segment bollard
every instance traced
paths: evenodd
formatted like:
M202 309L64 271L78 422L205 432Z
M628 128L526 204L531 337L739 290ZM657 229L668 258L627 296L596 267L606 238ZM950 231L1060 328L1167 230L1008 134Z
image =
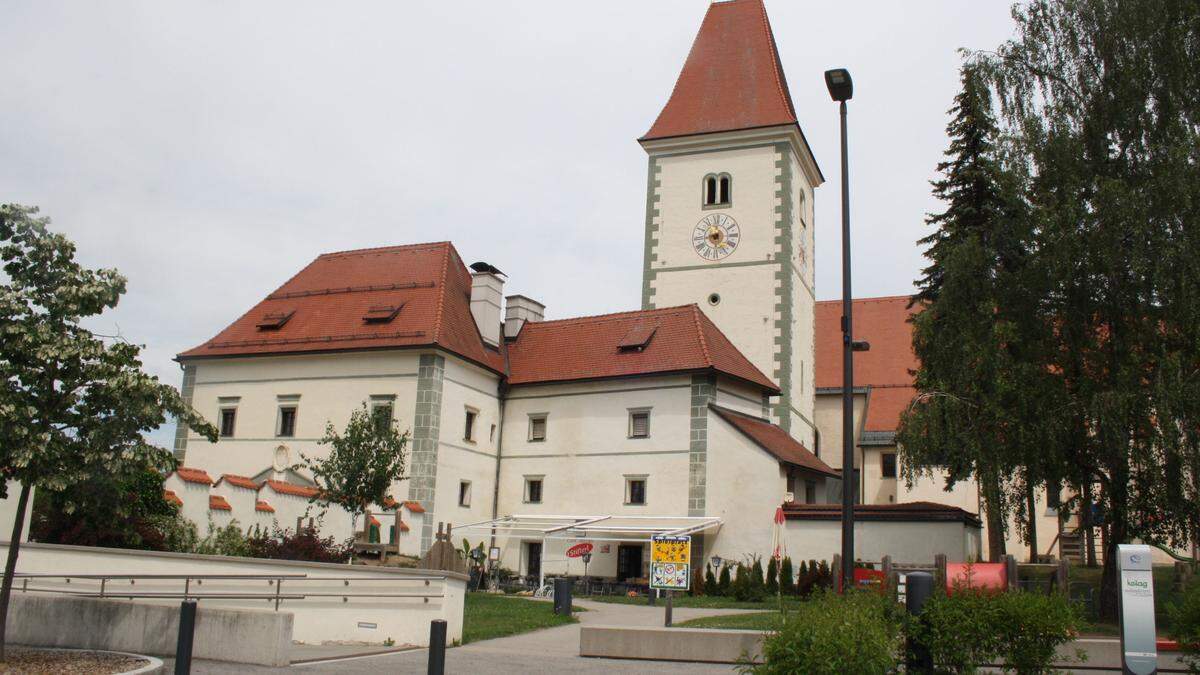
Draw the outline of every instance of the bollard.
M665 627L673 627L673 607L672 594L669 590L665 592L665 614L664 623Z
M919 617L926 603L933 593L934 585L934 576L926 572L911 572L906 575L906 608L909 614L915 617ZM908 673L927 673L932 672L933 666L931 654L925 646L910 638L908 642L906 664Z
M191 666L197 604L194 600L186 600L181 603L178 635L175 656L175 675L188 675L191 671Z
M648 604L650 606L655 606L656 603L657 591L656 589L649 589L647 594Z
M428 666L427 675L445 675L445 654L446 646L447 624L445 620L431 620Z
M565 616L571 616L572 608L573 582L569 579L561 578L556 578L554 581L554 595L553 602L555 614Z

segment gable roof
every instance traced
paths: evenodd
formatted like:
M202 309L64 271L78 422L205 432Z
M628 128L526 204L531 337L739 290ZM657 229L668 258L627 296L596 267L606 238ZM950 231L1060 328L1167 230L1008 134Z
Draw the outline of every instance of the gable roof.
M769 421L710 403L709 407L721 418L779 460L809 471L836 478L841 478L839 474L808 450L798 441L781 428Z
M752 364L696 305L690 305L560 320L526 323L515 340L508 344L509 383L515 385L679 372L714 371L754 384L777 394L780 388ZM621 341L634 329L653 330L653 334L644 347L636 350L620 349Z
M871 387L863 430L895 432L898 428L900 416L916 394L912 372L920 366L912 348L912 327L908 320L921 307L908 308L911 295L856 299L852 305L854 338L870 342L870 351L854 353L854 388ZM842 388L842 365L841 300L816 302L815 385L818 389Z
M281 494L307 498L311 498L319 495L321 491L315 487L304 486L286 482L274 480L265 480L264 486L269 487L277 493Z
M197 484L212 485L213 481L209 475L204 470L179 466L173 473L177 475L183 481ZM172 474L168 474L168 478Z
M646 140L798 123L780 60L776 44L762 0L731 0L711 3L669 99L650 129L640 140Z
M232 511L232 507L227 501L224 496L218 495L209 495L209 506L210 510Z
M484 345L469 308L471 277L453 246L447 242L326 253L321 255L210 340L178 355L179 359L432 346L440 347L496 372L503 372L503 360L499 352ZM373 307L401 307L394 319L383 323L364 320ZM258 326L267 315L289 316L278 328L263 329Z
M250 478L243 476L231 474L223 474L217 482L218 486L222 482L226 482L232 485L249 490L257 491L261 486Z

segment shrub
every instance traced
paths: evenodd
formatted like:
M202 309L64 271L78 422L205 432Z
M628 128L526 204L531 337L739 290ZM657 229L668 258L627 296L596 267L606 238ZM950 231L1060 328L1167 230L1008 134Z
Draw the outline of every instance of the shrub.
M758 665L742 664L743 672L772 674L785 673L840 674L851 673L868 675L890 673L899 666L902 622L898 605L875 593L853 592L842 595L822 591L790 613L781 629L768 635L763 642L764 664Z
M692 596L700 596L705 595L705 577L704 573L699 567L695 567L694 570L692 582L688 590L688 594Z
M1013 592L994 593L983 590L960 588L952 595L936 594L925 607L919 620L910 622L910 634L927 646L939 671L973 673L977 665L994 662L1002 663L1004 672L1039 673L1052 671L1051 664L1059 659L1058 648L1075 638L1079 619L1076 611L1067 598L1060 594L1044 595L1039 593Z
M208 535L197 543L193 552L198 554L219 555L241 557L251 556L251 548L246 538L243 534L235 519L224 527L216 528L210 519Z
M1200 581L1194 581L1188 587L1181 598L1170 606L1167 613L1171 626L1169 634L1172 639L1178 642L1183 653L1183 659L1188 666L1191 673L1200 673Z
M761 560L756 557L749 569L750 578L749 579L749 588L752 599L759 600L763 599L766 594L766 589L764 579L764 573Z
M801 561L797 578L795 589L795 593L802 596L807 595L811 585L809 568L806 561Z
M281 529L275 526L271 534L256 526L248 537L251 557L319 562L344 563L349 561L353 550L353 541L338 542L332 536L324 538L319 537L317 528L301 528L297 533L290 529Z
M723 596L729 596L732 592L732 586L730 576L729 565L722 565L719 578L718 587L718 595Z
M780 590L778 568L778 562L773 556L769 561L767 568L766 584L765 588L767 595L772 596L778 594Z
M712 569L711 566L706 565L705 569L704 590L705 595L714 596L719 595L717 581Z
M795 586L792 562L790 557L784 557L781 566L779 578L780 590L784 595L792 595L795 591Z

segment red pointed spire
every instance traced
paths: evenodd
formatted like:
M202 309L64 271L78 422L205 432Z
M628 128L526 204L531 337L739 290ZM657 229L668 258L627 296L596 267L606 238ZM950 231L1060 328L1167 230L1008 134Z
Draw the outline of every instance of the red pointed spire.
M651 128L640 140L644 140L790 124L795 124L797 120L771 28L762 0L728 0L710 5L670 98Z

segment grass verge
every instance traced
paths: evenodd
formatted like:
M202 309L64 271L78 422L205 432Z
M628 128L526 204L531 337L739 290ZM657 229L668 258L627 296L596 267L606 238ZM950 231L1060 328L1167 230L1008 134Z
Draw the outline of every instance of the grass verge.
M468 593L465 599L463 635L463 644L495 638L509 636L561 625L576 623L579 619L553 614L553 603L486 593ZM580 607L573 610L582 611Z
M673 601L673 606L679 608L740 609L779 610L779 599L774 597L762 602L755 602L739 601L733 598L717 596L674 596ZM593 601L620 604L647 605L647 599L643 597L632 597L617 595L606 595L579 598ZM800 605L804 600L792 597L783 599L785 606L789 608ZM656 602L656 607L662 607L666 600L660 597Z
M780 627L781 615L777 610L767 612L761 612L704 617L694 619L674 624L681 627L738 630L752 630L771 631L776 630Z

